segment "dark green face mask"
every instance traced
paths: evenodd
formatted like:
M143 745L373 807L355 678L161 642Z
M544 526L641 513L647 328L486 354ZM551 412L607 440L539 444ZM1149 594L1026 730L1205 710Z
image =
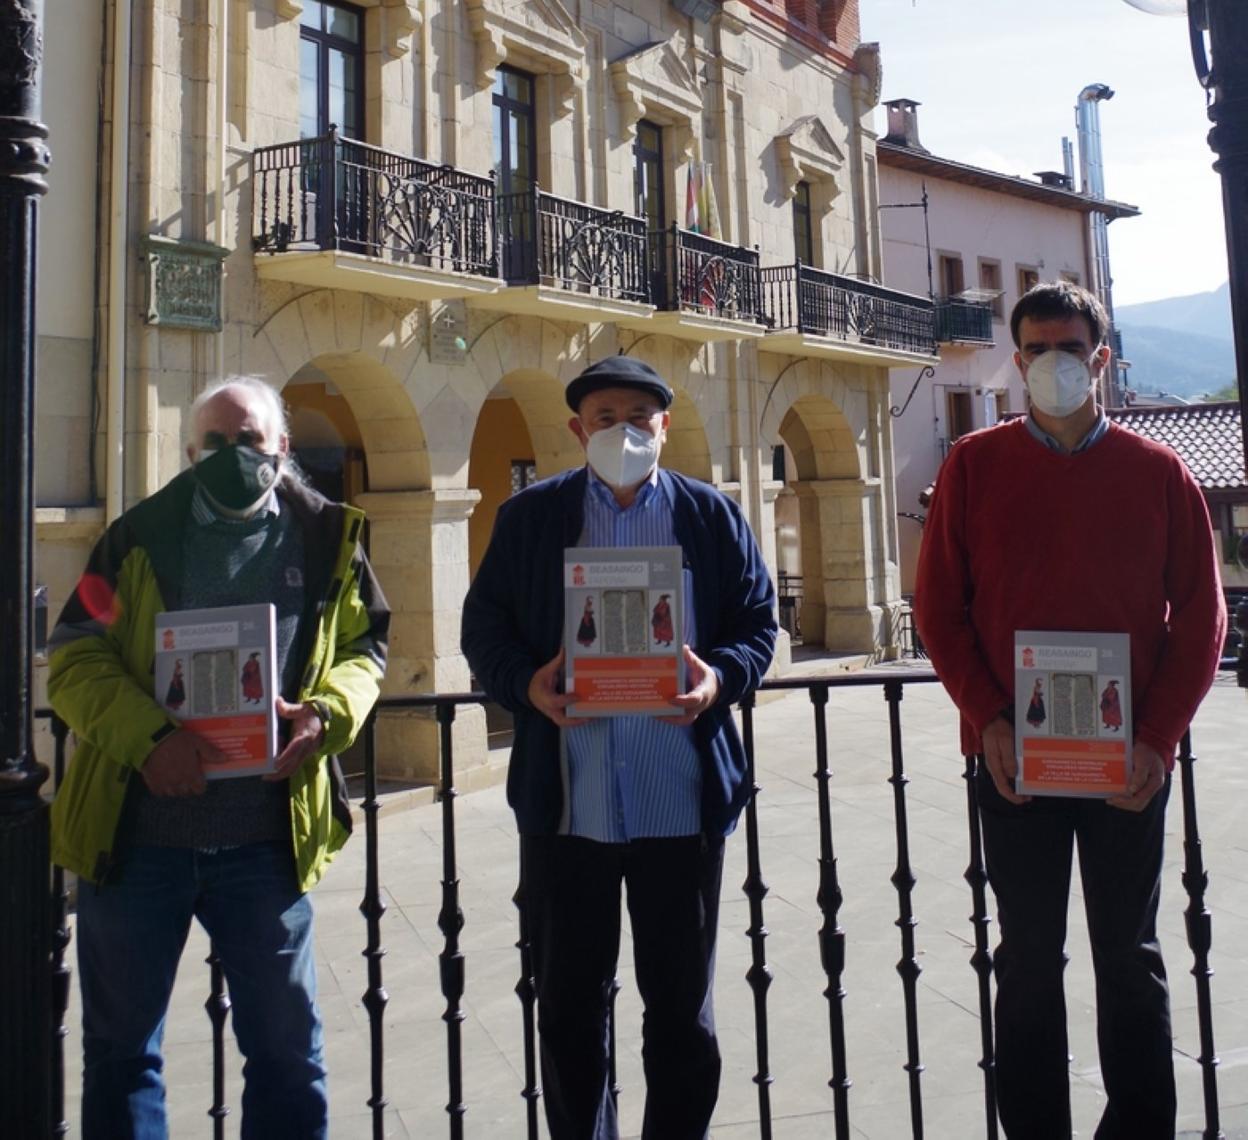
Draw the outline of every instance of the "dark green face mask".
M227 518L247 518L252 515L277 481L282 461L280 455L270 455L243 445L228 445L218 449L202 452L193 469L195 477L215 511Z

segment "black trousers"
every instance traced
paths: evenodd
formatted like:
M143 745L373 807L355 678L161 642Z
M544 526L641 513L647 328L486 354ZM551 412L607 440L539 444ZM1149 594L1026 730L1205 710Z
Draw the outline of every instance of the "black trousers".
M1098 1140L1173 1140L1176 1105L1167 981L1155 930L1160 888L1165 809L1170 787L1169 778L1142 814L1128 813L1092 799L1037 797L1024 806L1008 804L996 791L981 761L978 785L987 873L997 900L1001 939L995 955L998 1110L1008 1140L1062 1140L1071 1136L1066 1012L1062 980L1072 849L1077 846L1096 984L1098 1048L1107 1104L1094 1136Z
M646 1140L699 1140L706 1136L717 1096L721 1065L712 1011L715 946L724 841L697 836L606 844L570 836L521 836L521 855L526 911L538 1001L541 1066L546 1114L552 1140L615 1140L618 1134L615 1107L608 1088L608 995L618 961L622 883L626 886L638 989L644 1005L642 1057L647 1089L642 1136Z

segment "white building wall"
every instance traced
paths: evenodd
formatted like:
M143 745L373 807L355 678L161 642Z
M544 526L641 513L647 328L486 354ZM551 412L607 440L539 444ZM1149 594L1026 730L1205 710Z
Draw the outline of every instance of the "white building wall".
M939 254L954 254L962 257L964 288L980 288L980 259L999 262L1003 292L1000 304L1002 318L994 318L992 346L941 345L934 377L921 379L906 410L893 423L897 510L922 515L919 494L934 480L952 433L947 409L950 392L968 394L974 429L996 422L996 392L1003 392L1006 412L1026 411L1025 390L1014 363L1008 316L1020 296L1020 269L1034 268L1041 282L1070 278L1087 285L1086 215L1012 195L891 167L884 158L879 165L880 204L918 202L926 183L935 289L940 296ZM922 210L882 210L882 234L885 283L894 288L927 293L928 283ZM902 591L912 593L921 529L915 519L899 519ZM919 369L893 369L890 380L893 406L903 405L911 391Z

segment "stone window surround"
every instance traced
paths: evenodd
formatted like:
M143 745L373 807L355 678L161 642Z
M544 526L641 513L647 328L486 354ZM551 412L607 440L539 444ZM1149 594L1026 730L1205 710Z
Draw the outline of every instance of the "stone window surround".
M644 118L662 129L662 136L665 215L670 220L681 216L676 169L694 158L703 110L702 91L671 39L635 49L611 62L608 69L617 99L620 138L631 144L635 140L638 122Z
M812 114L797 119L773 140L786 200L794 200L799 183L805 182L810 187L810 226L816 266L822 265L822 221L830 212L839 193L838 174L844 163L844 155L818 116Z
M502 62L534 75L550 77L549 106L553 116L561 118L571 113L586 78L586 38L568 11L556 0L464 0L468 21L476 46L476 81L480 90L492 86L496 67Z
M384 48L392 58L401 57L410 51L412 34L423 22L422 12L406 0L348 0L353 7L365 9L381 9L384 21L382 29ZM277 0L277 14L284 18L296 20L303 14L305 0ZM366 51L375 50L377 32L374 18L366 14L364 44Z

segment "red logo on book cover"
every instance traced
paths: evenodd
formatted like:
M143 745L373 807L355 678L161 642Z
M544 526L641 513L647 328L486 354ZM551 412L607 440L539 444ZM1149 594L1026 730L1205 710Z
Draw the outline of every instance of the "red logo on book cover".
M167 628L163 631L162 646L165 651L174 649L176 646L175 631L171 628Z
M1035 667L1035 657L1034 650L1030 647L1024 647L1022 654L1023 667L1029 669Z
M585 574L583 565L577 564L572 568L573 580L573 585L578 586L585 586Z

